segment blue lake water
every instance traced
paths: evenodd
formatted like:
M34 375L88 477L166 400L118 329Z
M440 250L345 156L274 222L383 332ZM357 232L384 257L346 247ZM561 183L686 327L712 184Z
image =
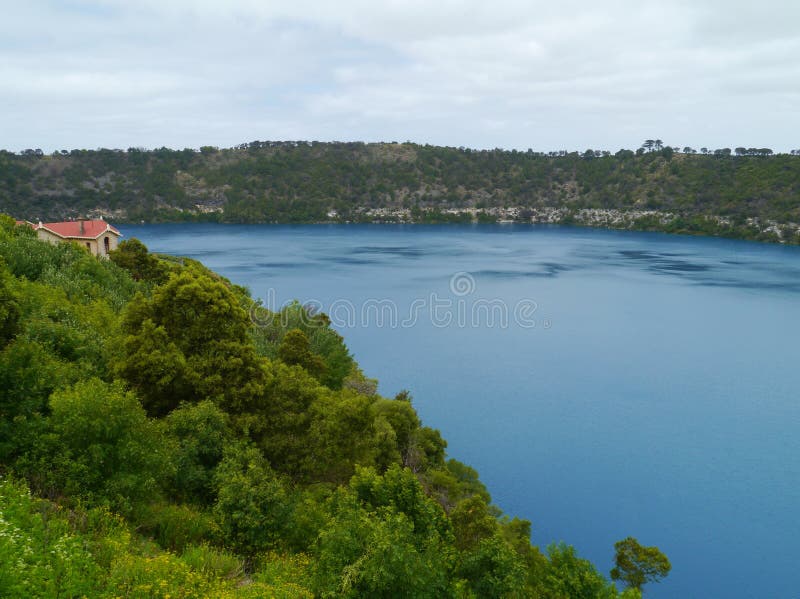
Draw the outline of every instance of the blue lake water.
M714 239L559 227L503 226L424 226L378 225L256 226L188 224L121 226L124 235L138 237L153 250L196 258L273 305L295 298L315 302L331 314L366 373L379 379L385 396L407 387L424 422L443 431L450 455L477 468L496 502L507 513L532 520L534 544L565 540L607 574L612 565L614 542L631 534L644 544L659 546L671 559L674 571L660 584L647 586L647 597L797 597L797 565L800 560L800 254L799 248Z

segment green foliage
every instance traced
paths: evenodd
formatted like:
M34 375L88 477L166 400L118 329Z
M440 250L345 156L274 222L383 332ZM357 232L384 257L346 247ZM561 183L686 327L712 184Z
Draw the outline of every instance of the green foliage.
M531 545L531 522L517 518L510 519L505 516L500 519L500 536L517 554L524 568L526 579L526 594L532 596L546 596L543 582L549 561L538 548Z
M322 390L318 382L300 367L290 367L278 361L267 368L267 382L263 394L243 411L233 417L238 429L245 432L256 444L275 468L294 477L301 477L314 459L313 450L309 439L311 424L313 419L312 404L321 400Z
M163 327L171 339L183 353L189 356L200 353L207 344L217 341L244 341L247 332L248 318L235 294L223 281L210 277L196 269L188 267L170 276L168 281L154 290L151 298L147 299L141 296L134 299L127 308L124 321L126 332L135 331L143 322L150 320L157 326Z
M305 473L314 479L340 484L350 479L358 465L372 465L378 452L374 414L372 406L373 399L346 389L339 392L325 392L310 406L311 420L307 440L309 451L304 466Z
M598 599L613 598L617 594L615 588L606 581L589 561L578 557L573 547L561 543L549 545L547 549L549 564L543 574L543 585L546 590L545 596L555 598L569 597L571 599Z
M445 467L445 459L447 443L442 437L440 431L426 426L422 426L413 433L412 438L411 449L407 461L407 465L415 471L424 471L430 469Z
M10 216L6 214L0 214L0 233L5 234L13 233L17 227L16 220Z
M166 432L176 442L177 448L174 454L175 474L171 487L173 497L185 501L194 501L207 505L213 501L214 493L213 477L215 468L222 459L225 447L233 441L233 434L230 428L228 415L208 399L197 404L184 404L174 410L165 418Z
M68 363L61 360L48 349L39 343L23 339L18 339L0 351L0 463L6 463L26 446L35 443L35 435L28 425L35 417L48 411L48 398L53 391L60 386L77 380L78 373Z
M311 584L310 580L312 563L308 555L302 554L291 555L270 552L259 555L253 575L253 581L268 584L269 597L277 599L312 599L313 595L310 590Z
M114 312L118 311L128 302L135 292L136 286L127 272L106 260L97 259L75 244L62 243L56 245L40 242L27 227L17 227L11 231L0 230L0 251L11 273L17 277L23 277L31 281L39 281L62 290L70 301L84 304L99 300L105 301Z
M206 511L196 508L189 504L175 504L159 502L140 507L135 516L139 532L149 534L162 548L175 551L179 551L192 544L198 544L222 541L222 532L218 524L212 515Z
M112 251L109 256L112 262L129 272L132 278L137 281L143 281L154 284L159 284L166 281L168 274L168 267L155 256L149 253L146 246L136 238L120 242L117 249Z
M492 537L499 532L499 525L496 518L492 513L485 499L479 495L474 495L459 502L450 514L451 519L455 534L455 546L460 550L470 550L476 548L482 541Z
M123 340L123 357L115 364L116 373L125 380L137 391L148 411L155 415L164 415L183 401L187 401L193 397L190 374L185 356L170 338L166 329L162 326L158 326L151 320L142 321L135 334L127 335Z
M611 571L611 579L623 581L628 587L640 590L645 583L652 582L658 582L663 578L668 575L671 569L671 565L667 557L656 547L643 547L634 537L628 537L615 543L615 566Z
M140 404L134 395L124 391L119 384L108 384L96 379L90 379L53 394L50 401L52 441L50 449L54 454L49 457L53 464L53 476L67 495L82 497L94 504L106 504L126 513L136 504L151 498L159 490L161 482L171 474L170 448L164 443L156 425L148 420Z
M249 320L238 295L221 280L212 278L193 266L189 266L170 276L167 282L155 288L150 298L140 294L128 305L123 316L124 339L122 356L116 364L116 370L139 394L148 413L163 416L183 402L194 402L204 399L212 399L222 407L236 411L263 392L264 368L247 336Z
M215 483L217 490L217 500L214 506L214 511L226 538L237 550L249 554L277 547L283 534L291 506L284 486L274 473L259 451L254 448L234 445L227 448L215 475Z
M12 598L43 597L69 597L96 596L101 585L102 573L82 539L72 534L70 528L56 506L33 498L23 486L0 479L0 596Z
M11 288L11 277L1 257L0 258L0 348L10 341L17 332L19 323L20 313L19 305L16 297Z
M96 597L104 599L117 597L174 599L178 598L211 597L222 599L252 599L271 597L284 599L311 598L311 593L303 584L309 564L305 558L272 554L249 577L244 571L242 559L234 554L204 544L187 546L180 555L160 551L145 539L134 535L119 518L101 510L67 511L56 504L33 498L24 486L0 479L0 596L15 599L66 597Z
M411 405L410 401L377 399L373 404L377 419L383 419L391 428L394 434L394 440L397 455L395 461L407 466L411 465L414 452L417 448L416 443L416 433L421 428L421 423L415 411Z
M332 502L332 519L326 528L320 533L316 549L317 564L312 585L317 595L323 597L443 597L451 595L449 577L452 557L441 537L436 534L423 534L416 530L411 518L390 504L379 508L369 503L362 503L351 493L341 491Z
M284 337L278 347L277 354L279 359L288 365L296 365L302 367L310 374L316 378L321 379L325 377L327 369L326 365L320 357L311 352L309 339L301 329L291 329Z
M259 307L252 310L256 326L251 330L257 349L261 354L271 358L279 358L279 350L287 335L296 330L303 332L308 340L308 350L314 355L308 356L304 354L301 359L311 366L310 372L316 376L323 385L335 390L342 388L345 379L352 374L355 368L355 363L341 336L330 327L330 322L327 316L321 313L312 313L298 302L292 302L275 314ZM299 363L290 358L289 363ZM321 359L322 364L317 363L317 359Z
M189 566L171 554L159 554L152 556L131 555L126 553L114 561L108 574L108 588L122 596L141 598L155 598L164 599L176 597L184 598L206 596L215 591L213 582L192 570Z
M481 497L487 504L492 500L485 486L479 480L477 471L470 467L454 459L449 459L445 466L437 464L436 467L426 470L423 475L423 479L430 493L435 496L441 505L450 513L461 500L477 495Z
M451 527L441 507L425 495L422 485L411 471L394 464L383 475L379 475L375 470L367 468L357 468L356 473L351 480L349 487L359 502L371 511L386 509L402 513L411 521L415 534L425 538L436 536L449 541L452 536Z
M460 488L461 496L468 496L477 495L483 498L486 503L489 503L491 499L487 489L479 479L477 471L471 467L457 460L451 458L447 462L446 466L447 470L456 480Z
M485 598L525 597L525 565L520 556L499 536L484 538L472 549L462 555L456 573L467 582L468 587L476 597Z
M17 286L22 297L20 304L24 319L16 340L32 341L46 348L56 358L70 363L85 376L108 377L108 361L114 355L118 321L116 315L107 302L96 300L86 304L70 300L63 290L46 284L20 281Z
M332 485L314 485L303 487L295 487L291 495L291 512L284 533L283 542L287 549L298 552L309 552L316 542L320 532L328 523L330 516L328 509L328 501L333 491Z
M233 579L238 578L244 574L244 561L238 556L229 552L212 547L207 544L191 545L185 548L181 555L182 560L194 570L213 577Z
M23 446L30 444L33 431L30 427L33 417L48 414L48 398L53 391L92 376L108 378L108 362L115 352L118 335L116 310L130 295L133 283L124 273L113 265L88 255L80 249L41 243L27 227L4 228L0 232L0 243L16 276L8 276L8 271L0 268L0 277L5 291L11 294L17 315L14 324L16 337L0 351L0 459L4 460L23 451Z

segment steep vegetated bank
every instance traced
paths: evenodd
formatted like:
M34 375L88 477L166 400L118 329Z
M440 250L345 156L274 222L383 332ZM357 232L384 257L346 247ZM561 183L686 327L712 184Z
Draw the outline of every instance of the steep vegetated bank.
M544 222L717 235L793 243L800 243L800 151L774 155L770 149L744 148L711 150L667 147L658 140L648 140L639 150L564 152L476 150L401 143L252 142L228 149L209 148L177 150L66 150L47 155L32 149L18 154L0 151L0 208L21 218L51 220L100 215L127 222L198 220L253 223L366 222Z
M531 522L502 515L473 469L446 455L446 443L438 431L423 425L407 393L386 399L362 372L324 314L312 314L297 303L273 314L255 303L247 292L192 260L153 255L137 240L125 241L109 260L96 259L77 245L38 242L32 230L2 216L0 230L0 597L543 597L637 597L643 584L666 575L670 563L654 548L642 547L631 537L619 543L612 577L626 585L622 593L568 545L552 545L544 553L530 543Z

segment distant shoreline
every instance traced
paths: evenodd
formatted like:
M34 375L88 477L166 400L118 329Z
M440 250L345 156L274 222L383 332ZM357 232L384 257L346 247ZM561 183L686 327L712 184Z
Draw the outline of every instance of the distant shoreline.
M754 241L784 245L800 245L800 225L794 223L760 222L756 219L749 219L744 223L734 223L729 219L717 216L683 216L655 211L584 210L574 211L553 208L539 211L533 216L524 220L517 215L477 214L473 211L454 211L429 214L424 218L414 220L398 213L364 214L358 219L346 219L333 218L322 220L294 221L254 221L226 220L222 214L195 215L194 219L184 214L182 218L160 218L141 220L113 219L114 224L125 225L139 225L197 223L244 225L285 225L386 224L419 225L469 224L556 225L624 231L653 232L678 235L685 235Z
M401 143L252 142L231 148L95 150L62 151L49 155L33 150L17 154L0 150L0 210L22 219L52 221L102 217L113 222L193 222L276 223L370 222L421 223L513 222L559 224L703 235L800 245L800 150L778 155L767 148L700 149L670 147L654 141L636 150L568 152L480 150Z

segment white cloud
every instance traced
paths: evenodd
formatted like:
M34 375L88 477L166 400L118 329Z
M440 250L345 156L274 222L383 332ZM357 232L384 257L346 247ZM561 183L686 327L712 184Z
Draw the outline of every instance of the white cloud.
M793 2L647 1L566 2L417 0L314 2L173 0L77 0L16 3L0 24L0 139L8 149L94 147L230 145L254 139L328 139L403 140L478 147L605 148L631 147L654 135L672 144L700 146L767 145L783 150L800 145L792 136L800 124L798 63L800 6Z

